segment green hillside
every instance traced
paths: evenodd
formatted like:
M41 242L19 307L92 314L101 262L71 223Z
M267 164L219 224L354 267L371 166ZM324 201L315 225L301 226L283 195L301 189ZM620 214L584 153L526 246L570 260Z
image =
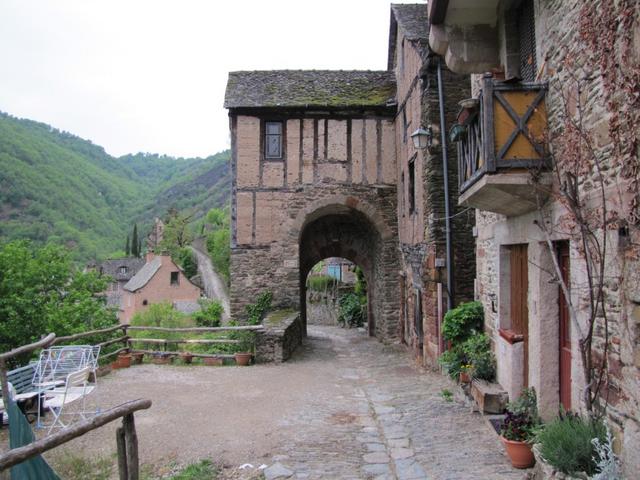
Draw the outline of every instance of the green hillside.
M210 208L227 204L230 190L229 152L225 151L206 158L179 158L147 154L129 155L118 158L108 155L103 148L66 132L62 132L42 123L16 118L0 112L0 240L27 238L39 243L51 241L72 247L76 260L103 258L124 247L123 240L134 222L138 222L143 233L156 216L163 216L170 207L193 210L196 218L203 215Z

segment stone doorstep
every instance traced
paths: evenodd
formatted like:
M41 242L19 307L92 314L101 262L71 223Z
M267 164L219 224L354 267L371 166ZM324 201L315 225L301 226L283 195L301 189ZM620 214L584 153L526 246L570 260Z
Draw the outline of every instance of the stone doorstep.
M471 395L477 404L482 413L497 414L503 413L507 405L508 399L508 394L498 383L491 383L481 380L473 379L471 386Z

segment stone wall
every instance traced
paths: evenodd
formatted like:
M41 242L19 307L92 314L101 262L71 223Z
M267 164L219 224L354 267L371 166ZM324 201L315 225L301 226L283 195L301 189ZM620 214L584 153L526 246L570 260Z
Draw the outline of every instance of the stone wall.
M640 15L636 2L535 0L537 65L542 67L539 79L550 84L546 101L550 135L555 153L554 161L564 165L571 160L575 146L567 148L565 116L582 114L583 130L601 162L611 216L621 219L607 234L606 282L604 291L605 307L609 318L608 377L603 396L608 402L607 412L616 437L616 448L621 454L630 478L640 469L640 424L638 420L640 405L640 336L637 251L638 231L633 210L629 208L630 197L639 194L627 169L638 168L638 152L624 151L625 145L637 138L638 107L632 107L623 82L625 74L636 75L640 61ZM480 210L477 214L477 293L485 308L486 326L493 338L498 359L498 379L513 397L522 385L523 353L502 340L496 330L510 327L508 245L527 244L529 264L529 384L537 389L541 411L548 419L558 411L558 285L546 271L553 271L553 261L541 230L535 224L540 218L537 212L510 218ZM570 277L571 297L581 323L585 317L586 277L579 239L573 233L566 211L551 193L551 201L544 206L543 213L554 229L552 240L567 240L570 245ZM585 380L582 372L576 328L571 327L572 366L571 370L572 408L582 409ZM580 197L588 209L594 202L599 171L592 163L577 169ZM603 349L605 331L601 317L594 330L594 345ZM629 219L633 221L625 227L617 229ZM620 135L617 141L611 135Z
M257 363L281 363L287 361L292 355L297 347L302 343L303 333L301 318L299 312L295 312L284 310L271 313L263 320L264 330L257 332L255 357Z
M401 337L425 363L433 365L440 351L439 323L446 307L446 268L436 269L435 258L446 259L445 236L444 183L437 81L435 68L425 69L428 50L424 42L406 39L402 29L398 29L396 44L403 47L396 50L395 70L398 81L398 115L396 119L396 148L398 159L398 217L401 258L401 273L403 277ZM448 184L450 196L452 239L454 262L455 304L473 299L475 264L473 259L474 241L472 234L474 223L474 213L457 206L457 158L455 145L448 145ZM451 73L443 66L445 120L447 125L452 125L457 115L459 99L469 97L468 77ZM415 150L409 135L419 127L430 128L434 135L432 146L423 150ZM416 292L421 292L424 337L422 343L418 337L414 322L416 307ZM409 169L410 161L415 165L415 209L411 209L410 200Z
M396 234L396 173L393 123L390 118L365 112L322 115L281 110L276 115L286 126L284 136L285 151L281 160L262 159L261 138L264 120L274 117L273 109L253 115L236 114L231 110L233 164L231 278L230 300L233 318L243 320L246 306L264 291L271 290L275 307L299 309L305 302L303 288L307 273L316 262L328 257L344 257L365 268L371 287L370 332L388 342L397 336L397 298L386 293L397 289L397 279L388 272L397 270ZM302 324L306 325L306 312L302 308Z

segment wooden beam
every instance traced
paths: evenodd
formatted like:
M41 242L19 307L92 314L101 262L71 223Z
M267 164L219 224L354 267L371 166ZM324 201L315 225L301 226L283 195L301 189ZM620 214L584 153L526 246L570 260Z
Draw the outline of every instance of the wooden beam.
M201 354L197 353L189 352L193 357L202 358L220 358L231 359L235 358L233 354ZM160 351L137 349L132 350L133 353L157 354L172 355L179 355L187 352L172 351L166 352L168 351Z
M28 445L10 450L0 456L0 472L20 463L34 456L41 454L69 441L85 434L117 419L131 414L136 411L150 408L152 404L151 400L145 399L138 399L119 405L100 414L90 419L81 421L49 436L43 438Z
M128 473L128 480L139 480L139 470L138 447L137 434L135 428L134 414L130 413L123 417L123 424Z
M119 480L128 480L127 458L126 453L125 438L124 431L123 427L118 427L116 431L116 435L117 453L118 464Z
M149 330L150 331L177 332L192 332L196 333L232 331L257 330L264 330L264 325L249 325L247 326L221 327L195 327L173 328L160 327L142 326L128 326L128 330L145 331Z
M62 342L78 340L79 339L88 337L100 334L113 332L122 329L126 330L126 326L122 325L115 326L103 329L89 331L67 336L59 337L54 340L53 345L56 345Z
M0 359L4 360L12 358L38 349L43 348L55 343L56 336L53 332L47 335L47 336L40 340L31 344L25 345L1 354L0 355Z
M121 342L125 342L126 343L130 337L126 335L125 336L119 337L118 338L107 341L97 344L95 345L97 346L104 347L117 343Z
M167 340L163 339L143 338L133 338L128 339L130 343L140 342L138 343L163 344L173 343L178 344L236 344L240 342L238 340L226 339L185 339Z

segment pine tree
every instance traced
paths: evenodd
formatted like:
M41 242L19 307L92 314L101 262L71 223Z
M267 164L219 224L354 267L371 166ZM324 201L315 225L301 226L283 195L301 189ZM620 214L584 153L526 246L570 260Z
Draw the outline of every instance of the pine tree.
M142 255L142 239L140 239L138 245L138 257L141 257Z
M140 243L138 239L137 223L134 225L131 243L131 255L135 257L140 257Z
M130 243L130 238L128 234L126 238L125 253L127 257L130 256L131 252Z

